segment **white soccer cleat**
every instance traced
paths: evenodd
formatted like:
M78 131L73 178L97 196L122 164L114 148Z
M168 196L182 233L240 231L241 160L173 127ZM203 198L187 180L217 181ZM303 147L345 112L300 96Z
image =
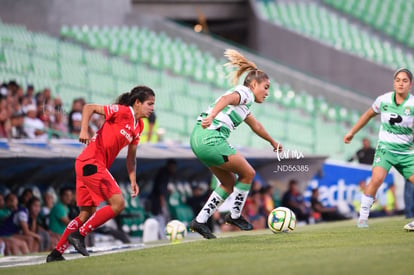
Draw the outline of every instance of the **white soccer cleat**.
M414 231L414 221L413 221L409 223L404 226L404 229L407 231Z
M357 223L357 227L360 228L366 228L370 227L368 225L368 220L365 220L359 219Z

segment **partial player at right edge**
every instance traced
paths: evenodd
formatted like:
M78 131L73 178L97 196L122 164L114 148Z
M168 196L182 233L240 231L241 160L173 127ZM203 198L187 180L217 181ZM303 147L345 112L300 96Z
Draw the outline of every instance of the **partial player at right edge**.
M361 206L357 226L360 228L367 228L370 209L374 201L377 190L383 182L388 172L392 166L409 181L414 184L414 155L413 140L414 118L414 96L409 93L412 86L413 76L411 72L405 68L401 68L395 72L393 81L394 91L386 93L378 97L373 104L360 118L351 129L344 137L344 143L350 143L356 133L366 125L368 121L377 115L381 113L381 127L379 133L379 139L374 158L371 180L365 189L361 199ZM414 230L414 221L404 226L404 229L410 231Z

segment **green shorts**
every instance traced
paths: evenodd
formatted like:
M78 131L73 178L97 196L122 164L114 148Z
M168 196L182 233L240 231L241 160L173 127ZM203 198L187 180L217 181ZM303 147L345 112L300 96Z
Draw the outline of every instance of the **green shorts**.
M414 174L414 154L397 154L389 151L385 149L377 149L374 158L373 167L378 166L383 167L388 172L392 166L406 179L407 179Z
M236 154L236 150L229 144L227 140L231 131L224 127L216 130L207 129L203 129L198 122L193 129L190 139L190 143L192 150L196 156L202 163L208 167L213 166L218 166L223 164L228 161L228 156Z

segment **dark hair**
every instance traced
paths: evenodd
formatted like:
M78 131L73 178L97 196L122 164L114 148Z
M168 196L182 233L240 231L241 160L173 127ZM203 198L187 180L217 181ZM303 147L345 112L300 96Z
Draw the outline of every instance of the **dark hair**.
M68 187L62 187L59 192L59 197L62 197L67 191L71 191L72 193L72 188Z
M406 68L401 68L397 70L394 74L393 78L395 79L397 75L401 72L405 72L410 80L411 83L413 79L413 74Z
M117 98L116 103L117 104L128 106L133 106L136 100L137 100L142 103L147 100L150 96L155 96L155 95L154 91L150 88L146 86L135 86L130 92L122 94Z
M36 202L40 202L40 199L34 196L34 197L31 198L28 202L26 207L30 210L30 207Z

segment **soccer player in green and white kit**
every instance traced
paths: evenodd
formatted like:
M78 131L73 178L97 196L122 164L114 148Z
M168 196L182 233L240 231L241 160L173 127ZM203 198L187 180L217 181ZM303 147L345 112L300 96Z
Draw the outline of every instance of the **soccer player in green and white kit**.
M357 132L367 124L370 119L381 113L381 127L379 133L379 139L374 158L371 181L367 186L361 199L361 206L357 226L361 228L368 227L368 221L369 212L375 198L376 193L378 189L383 182L392 165L409 181L414 184L414 151L413 140L414 118L414 96L408 93L412 86L413 76L411 72L405 68L395 71L393 84L394 90L378 97L373 104L360 118L351 129L344 137L344 142L349 143ZM414 230L414 222L403 227L408 230Z
M199 233L206 239L216 238L207 225L208 219L233 191L235 194L230 213L225 216L225 221L238 227L242 230L252 230L253 226L240 215L249 192L251 184L255 175L255 171L242 155L233 148L227 141L231 131L244 121L249 125L253 132L270 143L274 151L281 150L282 146L272 138L250 112L250 108L253 102L263 103L268 94L270 83L268 75L264 72L257 69L257 66L235 50L227 49L225 55L229 61L226 65L238 67L233 79L235 85L242 74L247 73L243 85L238 85L231 91L218 98L210 108L199 116L190 138L191 147L194 153L201 162L208 167L221 183L212 193L207 201L196 217L190 224L190 229Z

